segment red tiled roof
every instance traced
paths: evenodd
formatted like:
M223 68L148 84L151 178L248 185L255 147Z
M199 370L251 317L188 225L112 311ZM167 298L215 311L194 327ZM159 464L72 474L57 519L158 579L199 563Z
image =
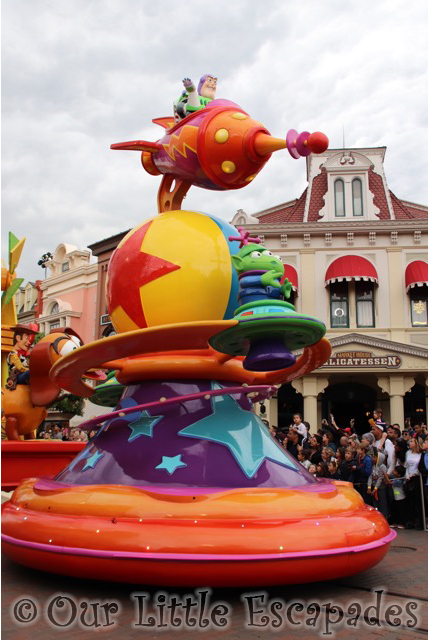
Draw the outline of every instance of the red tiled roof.
M380 210L378 217L380 219L391 219L385 192L384 184L382 178L379 174L375 173L371 167L368 172L369 184L369 188L372 193L374 197L373 202L376 207Z
M289 213L287 221L292 222L303 222L305 205L306 201L307 193L307 187L297 201L293 208Z
M414 207L407 204L402 203L406 208L412 215L412 217L420 219L428 219L428 212L427 210L419 209L418 207Z
M278 224L290 222L303 223L307 192L307 187L293 205L264 214L258 216L261 224ZM327 173L323 167L320 173L313 180L308 215L308 222L315 222L321 219L318 212L325 206L324 198L328 188ZM378 219L390 221L391 217L382 177L371 168L368 173L369 183L369 188L373 195L373 203L379 210ZM395 218L399 220L420 219L428 219L428 211L404 202L397 198L393 192L389 191L392 206Z
M377 217L380 219L391 219L391 217L388 206L383 181L380 175L374 172L372 168L368 171L369 179L369 188L374 196L373 204L381 210ZM422 219L428 219L428 212L403 202L398 198L397 198L393 192L389 190L390 197L394 215L397 220Z
M307 187L298 200L292 206L269 213L260 217L260 222L263 224L270 224L290 222L303 222L304 212L307 191Z
M397 220L406 219L413 219L414 217L410 212L396 196L390 190L389 192L390 196L392 205L394 212L395 217Z
M326 169L323 167L320 174L315 177L312 182L311 198L309 206L308 217L308 222L315 222L320 219L319 212L324 206L324 197L327 192L328 187L327 174Z

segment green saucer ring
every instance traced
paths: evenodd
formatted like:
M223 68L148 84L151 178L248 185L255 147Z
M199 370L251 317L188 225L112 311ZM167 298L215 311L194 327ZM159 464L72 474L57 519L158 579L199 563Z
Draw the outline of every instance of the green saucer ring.
M95 387L94 394L89 399L91 403L101 406L110 407L115 407L119 401L123 393L125 387L120 383L117 380L115 376L115 371L111 371L107 376L107 380L101 384L100 384Z
M326 325L314 318L293 313L289 314L269 314L250 316L240 316L238 324L212 337L209 342L212 347L222 353L234 356L246 356L252 344L265 339L279 339L289 351L301 349L312 345L320 341L326 333Z

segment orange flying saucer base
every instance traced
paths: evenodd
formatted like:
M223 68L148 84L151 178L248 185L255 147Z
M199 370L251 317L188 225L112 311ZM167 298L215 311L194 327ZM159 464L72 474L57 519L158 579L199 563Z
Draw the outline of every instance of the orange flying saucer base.
M196 586L201 584L239 586L256 586L305 582L339 578L370 568L381 560L395 535L378 512L365 504L349 483L336 481L329 486L284 489L260 488L198 492L195 496L177 495L155 489L118 486L83 486L53 490L31 478L21 485L3 509L3 544L7 554L18 562L37 569L86 578L111 579L132 583L147 583L157 585Z

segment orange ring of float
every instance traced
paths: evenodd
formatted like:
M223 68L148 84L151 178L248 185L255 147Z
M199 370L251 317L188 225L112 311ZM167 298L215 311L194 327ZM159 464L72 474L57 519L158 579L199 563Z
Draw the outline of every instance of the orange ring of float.
M156 487L137 488L111 485L38 488L34 479L23 482L10 501L3 505L3 544L9 556L28 566L81 577L167 585L196 586L200 584L242 586L294 583L337 578L367 569L381 560L395 535L377 511L365 505L349 483L337 482L325 489L262 488L197 491L196 495L174 494ZM341 562L333 562L338 555Z
M88 398L93 392L93 388L81 381L82 375L90 368L116 369L118 381L125 385L136 381L164 379L166 370L170 379L186 379L194 377L251 384L282 384L309 373L326 362L331 354L331 346L328 340L324 338L316 344L306 348L293 366L283 370L261 373L246 371L242 365L243 357L229 357L216 351L210 347L208 340L214 335L237 324L237 320L225 320L206 322L193 322L158 326L119 334L102 339L84 346L68 354L56 362L50 372L50 378L63 389Z

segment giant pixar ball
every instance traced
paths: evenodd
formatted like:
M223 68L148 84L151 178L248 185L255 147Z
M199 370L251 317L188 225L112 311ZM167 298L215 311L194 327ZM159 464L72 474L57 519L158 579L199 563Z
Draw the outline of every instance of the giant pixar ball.
M232 318L237 305L238 279L231 262L231 255L238 251L238 243L229 241L229 235L236 236L236 229L225 221L203 213L192 211L176 210L157 215L131 230L122 240L112 255L109 264L107 284L107 304L111 320L117 332L122 332L160 325L194 321L208 321Z

